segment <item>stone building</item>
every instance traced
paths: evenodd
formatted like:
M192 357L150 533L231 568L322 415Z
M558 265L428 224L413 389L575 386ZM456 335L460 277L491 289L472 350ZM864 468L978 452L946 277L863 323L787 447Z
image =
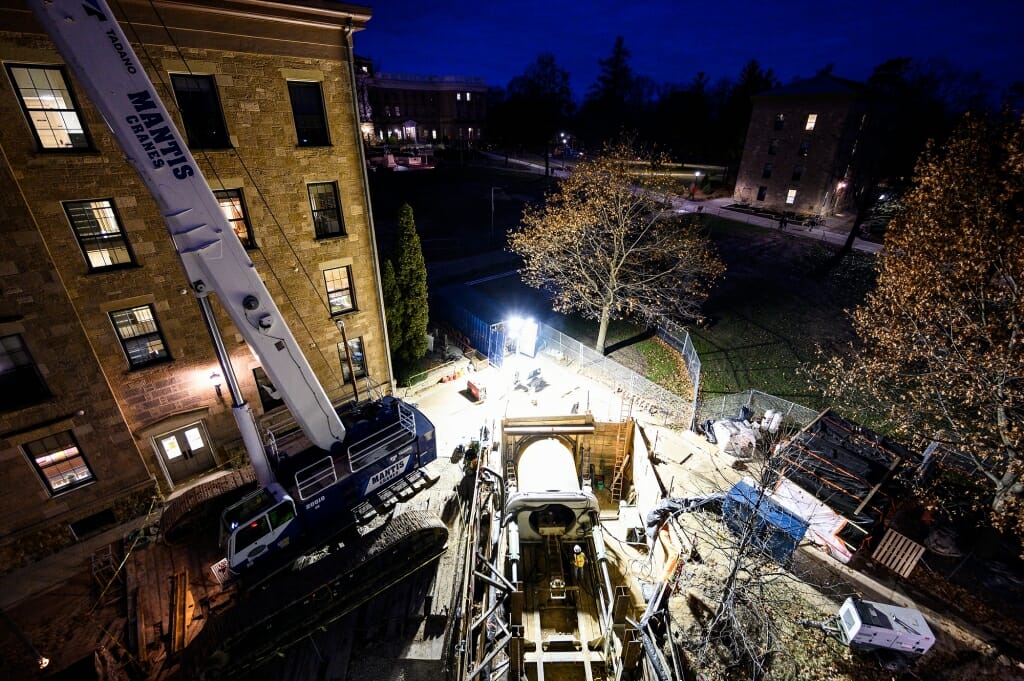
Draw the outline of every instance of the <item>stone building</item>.
M155 490L167 491L243 455L227 389L200 314L155 202L120 151L102 120L22 0L0 0L0 289L0 557L7 568L149 508ZM142 0L119 0L114 9L234 227L329 395L340 400L353 395L353 380L389 389L391 373L353 84L351 32L364 28L371 15L368 8L317 0L300 3L253 0L187 0L152 4ZM219 323L243 393L258 416L280 404L256 358L215 300ZM344 321L348 342L343 344L338 322Z
M364 103L361 109L364 136L371 142L385 142L394 138L405 144L420 144L470 146L482 139L484 125L487 115L487 85L483 79L457 76L427 76L375 72L370 61L357 57L357 78L366 95L360 97Z
M867 103L865 87L861 84L826 74L792 83L753 97L753 108L734 193L734 200L769 210L814 215L830 215L847 209L849 200L847 189L851 161L860 131L866 119Z

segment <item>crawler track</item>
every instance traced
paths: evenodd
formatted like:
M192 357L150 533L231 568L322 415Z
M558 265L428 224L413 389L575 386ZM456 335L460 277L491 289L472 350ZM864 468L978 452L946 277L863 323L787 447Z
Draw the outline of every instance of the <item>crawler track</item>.
M280 573L259 588L242 595L236 605L221 615L210 619L184 652L179 678L212 680L238 678L261 665L271 656L295 644L318 627L326 626L382 591L405 578L439 557L446 547L448 531L441 519L427 512L411 511L396 516L380 528L347 545L331 544L318 552L318 560L301 568Z

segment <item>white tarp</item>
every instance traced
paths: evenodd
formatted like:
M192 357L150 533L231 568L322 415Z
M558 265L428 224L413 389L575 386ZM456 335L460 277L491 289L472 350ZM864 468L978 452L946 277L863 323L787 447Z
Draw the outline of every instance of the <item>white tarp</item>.
M831 556L845 564L851 559L852 553L849 548L837 535L845 525L847 521L822 502L795 484L783 477L779 480L770 497L781 506L808 522L808 527L805 537L815 543L824 547Z

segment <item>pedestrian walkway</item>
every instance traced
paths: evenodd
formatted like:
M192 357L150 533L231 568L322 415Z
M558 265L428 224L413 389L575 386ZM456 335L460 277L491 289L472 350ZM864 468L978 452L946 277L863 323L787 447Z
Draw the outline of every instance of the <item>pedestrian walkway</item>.
M754 215L726 208L736 203L732 198L721 198L702 201L694 201L675 197L671 202L678 213L698 213L699 208L703 207L702 213L771 230L779 230L779 224L776 218ZM822 225L808 227L791 223L784 232L800 238L826 242L840 247L845 241L852 225L851 218L846 216L829 216L821 219ZM878 254L882 249L881 244L855 237L853 248L859 251Z

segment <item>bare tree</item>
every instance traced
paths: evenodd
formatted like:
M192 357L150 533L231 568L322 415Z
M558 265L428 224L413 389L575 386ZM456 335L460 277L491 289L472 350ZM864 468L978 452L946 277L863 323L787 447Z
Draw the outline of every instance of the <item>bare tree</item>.
M636 151L625 145L607 149L602 156L579 163L572 175L561 181L542 207L527 209L519 227L510 237L509 248L525 260L521 272L524 282L552 294L554 309L564 312L577 311L600 322L596 350L604 352L609 320L630 317L652 324L667 318L684 322L700 319L700 307L707 295L710 283L725 270L695 220L676 216L664 202L667 176L658 172L658 162L649 158L638 162Z

